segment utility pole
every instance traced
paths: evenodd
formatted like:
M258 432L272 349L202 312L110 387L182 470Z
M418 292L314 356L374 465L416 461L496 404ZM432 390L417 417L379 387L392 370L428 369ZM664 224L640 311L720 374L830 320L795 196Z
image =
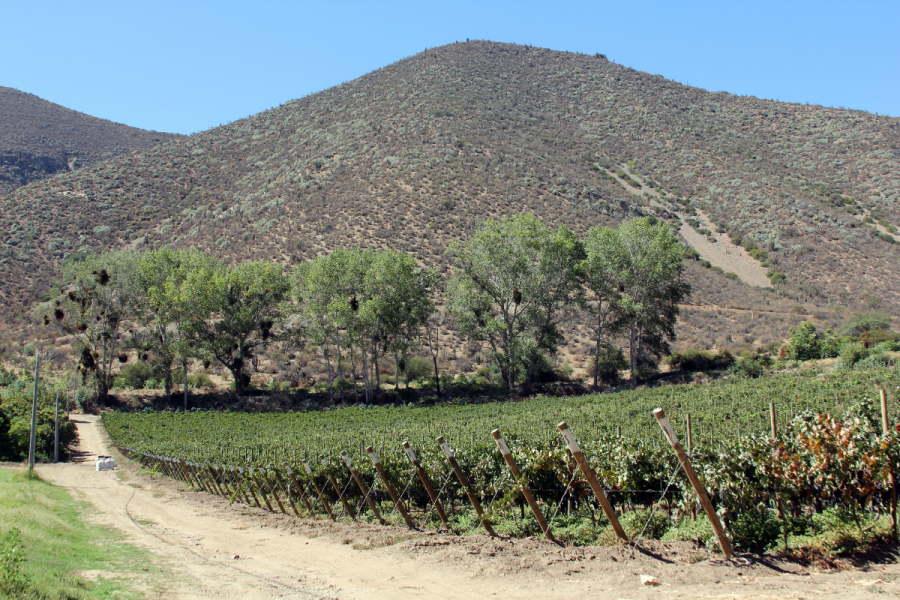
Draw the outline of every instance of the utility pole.
M59 389L56 392L55 418L54 441L54 464L59 463Z
M29 472L33 472L35 456L36 432L37 409L39 370L41 357L39 351L36 354L36 362L34 376L33 403L32 407L31 430L30 434L29 453L28 459L29 463Z

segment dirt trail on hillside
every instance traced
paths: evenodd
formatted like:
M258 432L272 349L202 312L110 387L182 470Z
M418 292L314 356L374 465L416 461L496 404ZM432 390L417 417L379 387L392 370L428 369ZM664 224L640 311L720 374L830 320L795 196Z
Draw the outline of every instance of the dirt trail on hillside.
M515 540L491 539L484 536L455 537L431 532L411 532L401 528L297 519L225 502L222 498L184 489L183 484L155 475L151 476L106 447L101 426L93 416L72 415L82 440L72 463L40 466L42 476L84 498L97 509L97 521L122 530L133 543L145 547L157 558L156 562L173 573L147 597L174 599L289 598L393 599L436 598L443 600L501 597L509 599L732 598L839 598L847 600L900 594L900 569L893 558L858 569L825 572L768 557L747 557L731 561L713 560L705 549L691 543L668 544L644 543L642 547L562 548L538 539ZM116 472L95 472L94 456L111 453L119 462ZM659 587L641 585L640 575L656 576Z

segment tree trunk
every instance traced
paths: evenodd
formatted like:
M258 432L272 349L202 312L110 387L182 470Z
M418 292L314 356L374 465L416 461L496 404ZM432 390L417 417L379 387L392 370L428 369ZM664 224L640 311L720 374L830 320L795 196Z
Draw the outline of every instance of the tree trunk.
M399 391L399 354L395 349L395 390Z
M327 370L329 382L329 391L332 404L334 404L333 374L331 365L330 356L327 349L327 343L323 347L323 352L326 363Z
M188 409L188 390L187 367L187 358L185 354L182 357L183 382L184 396L184 410L187 411Z
M357 385L355 377L355 363L352 343L349 349L351 368L351 379L353 387L354 392L355 402L357 405L359 402L359 398Z
M631 374L630 379L630 386L632 389L636 387L636 362L637 358L636 354L637 346L637 336L636 325L633 321L630 326L629 340L630 364L630 370Z
M441 394L439 376L437 358L437 354L432 353L433 361L434 365L435 379L437 394L440 397Z
M409 359L406 353L404 353L404 365L405 383L405 387L408 391L409 387L409 382L408 361Z

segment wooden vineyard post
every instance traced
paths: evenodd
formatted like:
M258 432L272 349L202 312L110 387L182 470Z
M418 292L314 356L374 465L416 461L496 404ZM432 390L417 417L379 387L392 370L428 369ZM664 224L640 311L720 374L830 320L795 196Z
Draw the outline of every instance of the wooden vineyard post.
M495 429L491 433L499 448L509 468L519 485L521 492L525 497L547 540L554 542L556 541L527 483L521 473L505 441L500 433L499 429Z
M731 544L702 484L693 468L689 459L681 445L662 408L657 408L653 412L666 438L674 450L685 472L696 492L718 539L721 548L725 557L729 558L733 557L733 550Z
M209 467L213 474L223 493L223 497L231 497L231 492L226 482L226 479L223 472L216 463L210 463Z
M269 490L272 494L278 505L283 514L288 514L283 504L277 491L278 485L272 485L270 481L270 477L267 470L264 469L262 472L263 481L265 482ZM294 510L296 511L296 507Z
M605 494L600 486L595 473L588 463L585 457L573 435L569 429L567 424L564 420L558 426L571 452L599 502L618 537L627 542L628 538L616 515L615 511L609 502Z
M344 496L336 480L333 475L328 475L328 478L340 500L345 510L351 519L355 519L355 516L348 502ZM322 461L323 465L327 466L328 464L324 457L320 457Z
M244 472L243 468L239 466L238 470L241 476L242 483L245 487L250 493L256 506L262 508L262 505L259 501L257 497L253 488L253 483L249 475Z
M891 515L893 536L896 538L898 533L897 512L897 494L896 475L894 471L893 465L889 465L889 471L890 499L891 505L890 509ZM883 434L886 438L890 433L890 425L887 404L886 392L882 389L880 392L880 402L882 417Z
M774 402L769 402L770 421L770 425L771 435L773 439L777 438L777 427L775 406Z
M211 465L208 462L206 465L206 469L211 476L211 481L218 495L222 496L226 495L222 488L219 484L217 480L217 476Z
M256 471L250 466L248 469L249 474L253 481L256 485L257 489L262 497L265 504L269 511L274 513L274 510L269 501L268 496L264 487L261 482L259 477Z
M409 459L416 469L417 474L445 526L450 530L450 525L440 500L434 490L430 480L427 474L419 462L414 452L410 447L409 442L403 441L402 445Z
M352 476L360 490L373 513L382 525L386 525L387 524L381 515L374 501L361 478L353 467L352 462L346 452L347 451L342 451L340 454Z
M285 463L286 472L289 479L301 500L302 500L308 511L309 515L315 518L315 514L313 506L310 502L304 488L299 483L289 465ZM289 498L290 498L290 492L286 483L285 484L285 488Z
M278 471L277 467L273 467L273 471L277 483L282 490L284 492L291 507L296 516L302 516L297 507L292 497L291 488L286 483L284 479ZM305 495L301 496L305 502ZM307 503L306 503L309 508L308 501Z
M497 536L490 523L485 517L479 501L470 488L468 480L462 471L454 455L442 435L436 439L448 460L460 484L464 489L478 516L489 535L497 538Z
M250 499L252 497L248 493L246 478L245 478L242 470L239 466L236 470L234 467L228 466L229 470L235 475L234 479L239 481L236 485L236 492L240 492L242 498L247 506L249 507L253 505ZM256 502L257 506L258 502Z
M318 499L322 504L330 518L334 521L336 521L336 519L329 504L322 491L319 487L314 478L312 470L307 462L305 460L301 462L303 464L315 491L316 491ZM296 487L298 485L297 481L290 469L289 470L290 475Z
M369 446L366 451L383 482L397 509L400 513L409 528L415 529L417 528L404 507L400 498L393 487L389 482L387 475L373 447Z
M199 489L206 489L198 482L200 481L195 481L187 467L186 463L182 458L177 461L181 468L184 475L184 480L187 484L192 486L196 485Z

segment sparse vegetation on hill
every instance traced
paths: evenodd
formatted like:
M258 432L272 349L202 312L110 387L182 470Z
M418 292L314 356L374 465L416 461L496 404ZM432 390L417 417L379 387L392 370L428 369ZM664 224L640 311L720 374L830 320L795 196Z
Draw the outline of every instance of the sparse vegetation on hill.
M484 219L533 212L552 229L564 224L580 236L589 228L643 215L692 231L688 217L708 218L712 226L700 226L728 253L732 238L742 240L741 260L757 261L775 287L768 290L748 286L735 275L690 261L685 271L698 307L685 310L678 334L683 343L700 347L751 346L784 339L790 328L811 317L823 327L841 322L840 308L860 312L872 305L891 312L899 306L898 246L888 241L900 219L900 122L856 111L787 104L695 89L611 63L603 58L507 44L472 42L434 48L342 85L228 125L26 186L0 199L0 298L11 321L21 323L21 310L47 289L60 261L81 252L120 248L197 247L233 263L262 258L295 265L339 247L391 248L410 253L445 280L451 267L443 250L472 232ZM565 319L575 345L566 359L581 368L593 341L585 320L576 315ZM791 312L799 303L807 314Z
M0 87L0 194L7 193L20 186L66 171L94 164L100 161L147 148L161 142L181 137L175 134L148 131L104 120L68 109L30 94L6 87Z

